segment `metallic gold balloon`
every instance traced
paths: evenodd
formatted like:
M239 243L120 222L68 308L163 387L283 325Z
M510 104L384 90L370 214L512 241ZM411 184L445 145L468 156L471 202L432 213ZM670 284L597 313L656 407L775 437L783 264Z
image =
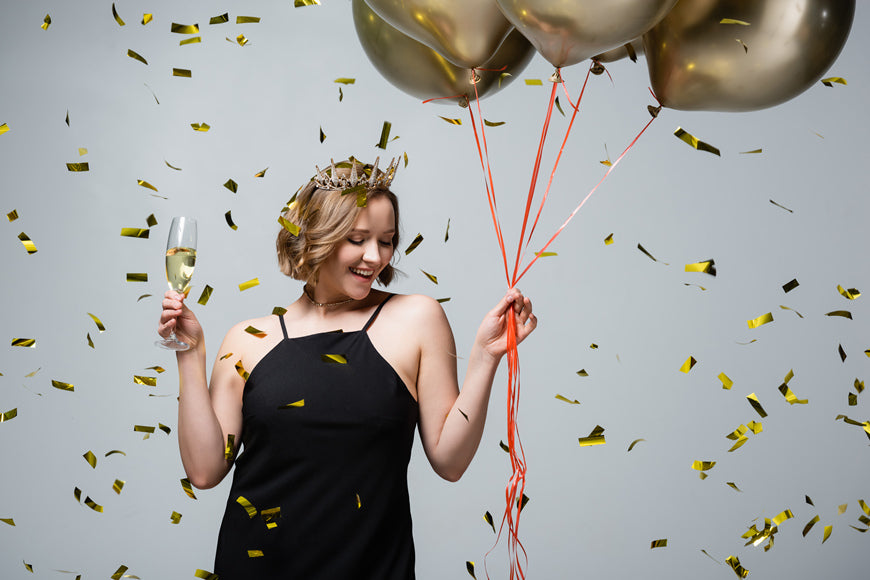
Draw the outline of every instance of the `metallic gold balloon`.
M617 61L630 56L632 61L637 61L638 57L644 54L642 38L639 38L616 48L604 52L593 57L596 60L603 63L608 63Z
M563 67L575 64L592 56L619 46L638 38L663 18L678 0L496 0L509 21L530 40L540 54L556 67Z
M791 99L818 81L837 57L848 36L855 10L855 0L681 0L670 14L643 37L652 87L662 104L670 108L686 110L747 111L770 107Z
M369 7L388 23L405 34L442 54L448 61L462 68L479 67L494 55L513 27L502 14L495 0L366 0Z
M471 82L471 70L455 66L434 50L399 31L381 18L362 0L353 0L353 16L357 34L367 56L377 70L392 84L404 92L421 99L425 99L463 95L470 99L474 98L474 88ZM522 35L512 30L494 56L484 63L482 68L494 69L490 71L478 71L477 91L480 96L493 93L505 86L520 73L534 56L534 49ZM463 103L465 98L437 100L445 104ZM494 71L506 66L504 71Z

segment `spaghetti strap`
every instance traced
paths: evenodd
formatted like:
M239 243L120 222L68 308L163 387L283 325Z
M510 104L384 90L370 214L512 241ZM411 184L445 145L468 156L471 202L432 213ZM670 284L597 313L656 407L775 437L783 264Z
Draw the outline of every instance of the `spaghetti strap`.
M282 315L278 315L278 316L282 330L285 339L289 338L288 337L288 335L285 323L284 318Z
M362 329L365 333L374 321L387 301L389 301L395 294L389 294L378 306L372 315Z

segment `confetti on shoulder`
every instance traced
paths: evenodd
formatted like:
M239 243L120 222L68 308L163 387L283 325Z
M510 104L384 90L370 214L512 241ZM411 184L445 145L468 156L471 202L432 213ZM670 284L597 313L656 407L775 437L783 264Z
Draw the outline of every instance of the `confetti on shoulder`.
M282 410L284 409L299 408L306 406L305 405L305 401L304 399L300 399L300 400L280 406L277 408Z

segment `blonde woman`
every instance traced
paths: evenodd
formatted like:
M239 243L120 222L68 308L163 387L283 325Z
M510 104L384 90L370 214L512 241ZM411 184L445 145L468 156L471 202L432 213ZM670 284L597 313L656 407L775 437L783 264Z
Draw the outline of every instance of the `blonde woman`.
M318 172L289 204L276 244L282 272L305 283L302 294L286 307L286 312L240 322L230 329L218 351L209 382L202 328L180 293L166 292L158 330L165 337L173 331L193 348L177 354L180 382L178 433L182 463L192 484L200 489L218 485L235 463L232 485L219 535L215 569L221 580L321 579L414 579L414 553L406 472L416 429L433 470L448 481L458 481L475 454L483 431L494 374L506 350L506 331L513 308L518 343L537 327L530 300L512 288L484 318L475 336L461 392L458 385L454 337L439 302L421 295L397 295L371 288L376 280L386 287L395 275L392 263L399 240L398 200L389 188L397 167L394 161L385 172L351 159ZM264 338L245 332L250 325L262 331Z

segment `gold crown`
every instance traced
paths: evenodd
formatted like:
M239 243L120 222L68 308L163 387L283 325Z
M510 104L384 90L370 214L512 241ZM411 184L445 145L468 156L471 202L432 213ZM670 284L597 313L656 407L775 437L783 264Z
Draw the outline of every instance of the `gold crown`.
M375 161L373 165L363 164L353 157L347 161L336 164L332 158L330 168L322 170L315 164L317 174L312 178L318 189L338 191L344 191L360 187L367 189L386 188L390 186L398 167L398 159L394 158L386 170L378 173L379 156ZM336 168L351 168L350 177L342 177L337 174Z

